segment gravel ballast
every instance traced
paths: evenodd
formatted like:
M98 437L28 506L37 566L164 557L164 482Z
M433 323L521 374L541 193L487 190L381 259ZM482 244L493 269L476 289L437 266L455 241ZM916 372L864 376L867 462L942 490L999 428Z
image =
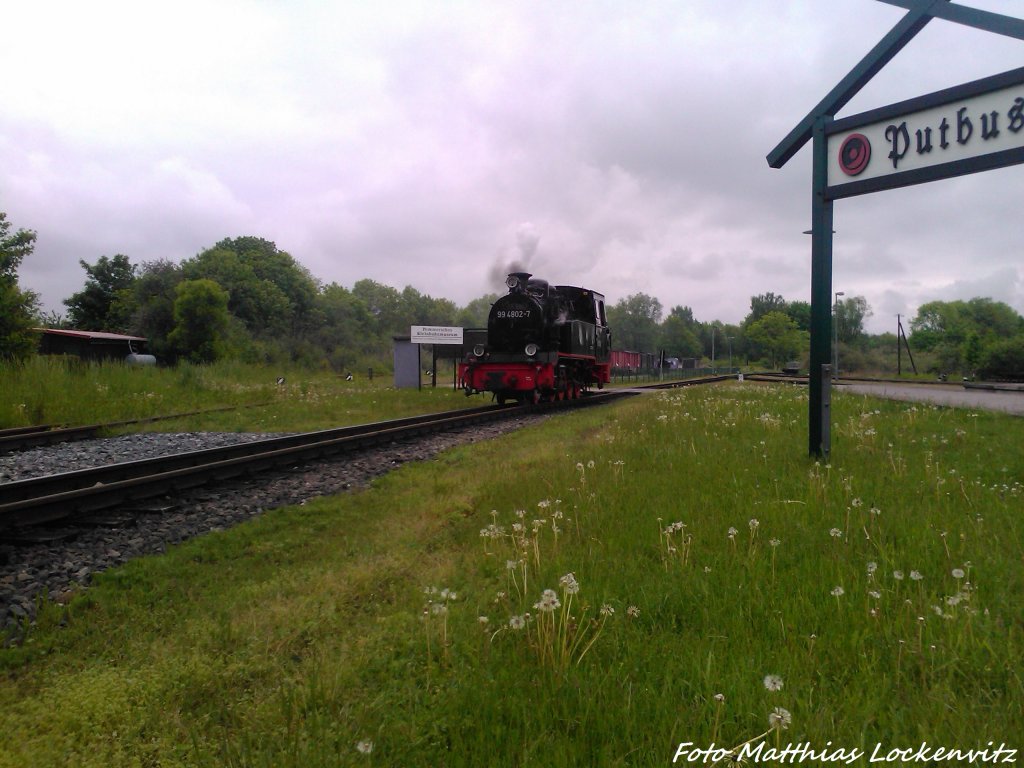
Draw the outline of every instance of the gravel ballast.
M174 508L164 513L134 515L134 526L82 528L73 539L49 543L0 545L0 617L7 643L20 641L25 623L35 619L37 601L46 595L62 603L88 585L92 575L138 556L164 552L167 547L205 533L222 530L277 507L301 503L312 498L365 487L372 479L408 462L426 460L448 448L493 437L544 419L543 415L525 414L493 423L398 442L330 460L302 465L286 470L195 489L166 501ZM273 435L233 433L197 433L175 434L145 433L44 447L0 457L0 482L4 482L139 459L264 439Z

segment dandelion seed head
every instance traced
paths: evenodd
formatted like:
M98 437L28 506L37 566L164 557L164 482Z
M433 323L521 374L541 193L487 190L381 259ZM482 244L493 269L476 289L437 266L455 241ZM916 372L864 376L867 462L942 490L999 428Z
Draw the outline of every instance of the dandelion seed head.
M524 628L526 623L526 617L523 615L515 615L510 618L508 624L511 629L516 630L520 630Z
M749 519L748 525L751 531L756 530L759 526L759 520L755 518Z
M717 702L721 703L725 701L725 697L724 694L720 693L716 693L713 698Z
M783 707L775 707L768 717L770 727L775 730L784 730L788 728L791 723L792 719L791 713Z
M776 674L767 674L763 680L763 684L766 690L774 692L781 690L784 684L782 678Z
M914 581L919 581L923 579L923 575L917 570L912 570L909 575L910 579Z
M534 608L545 613L551 613L562 605L561 604L557 594L553 589L547 589L543 591L540 601L534 604Z
M570 572L560 578L559 582L563 590L567 594L577 594L579 590L579 586L575 574Z
M366 739L356 742L355 749L359 752L363 754L368 754L372 753L374 746L373 740Z
M635 605L629 605L626 610L626 614L631 618L637 618L640 613L640 609Z
M600 608L600 615L603 617L609 617L614 615L614 608L609 604L603 604Z
M844 587L837 585L831 590L831 594L836 597L841 597L845 592Z
M956 579L963 579L965 575L964 569L958 568L954 568L951 572L952 576Z
M903 580L904 576L903 572L900 570L894 570L892 575L895 580L899 581Z

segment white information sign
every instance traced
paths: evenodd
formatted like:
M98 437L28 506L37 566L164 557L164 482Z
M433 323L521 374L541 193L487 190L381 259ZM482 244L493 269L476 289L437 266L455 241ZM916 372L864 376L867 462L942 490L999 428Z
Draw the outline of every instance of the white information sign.
M463 345L463 327L425 326L411 326L410 341L415 344L454 345Z

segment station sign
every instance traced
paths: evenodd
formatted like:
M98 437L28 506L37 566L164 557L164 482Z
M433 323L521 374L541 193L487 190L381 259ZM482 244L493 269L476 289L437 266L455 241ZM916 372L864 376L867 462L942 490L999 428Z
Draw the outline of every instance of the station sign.
M1024 162L1024 67L987 78L831 122L826 128L828 153L826 199L836 199L993 169Z
M413 325L410 332L410 340L412 344L459 345L463 344L463 327L425 326Z

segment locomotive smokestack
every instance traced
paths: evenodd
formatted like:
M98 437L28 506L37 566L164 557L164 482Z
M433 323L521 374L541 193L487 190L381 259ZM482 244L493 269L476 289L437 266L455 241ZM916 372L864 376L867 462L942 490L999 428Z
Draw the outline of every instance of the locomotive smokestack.
M525 291L529 280L533 273L523 272L513 272L508 275L506 283L510 290L516 292L521 292Z

